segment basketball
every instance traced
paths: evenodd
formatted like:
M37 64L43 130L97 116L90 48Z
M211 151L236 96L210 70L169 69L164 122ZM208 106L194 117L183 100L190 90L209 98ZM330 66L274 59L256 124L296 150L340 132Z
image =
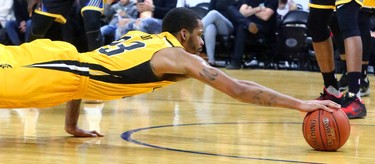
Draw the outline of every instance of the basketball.
M308 144L313 148L318 151L335 151L344 145L349 137L350 133L350 123L348 118L346 114L341 110L335 110L331 113L324 110L315 110L315 111L307 113L304 118L303 125L302 129L304 137Z

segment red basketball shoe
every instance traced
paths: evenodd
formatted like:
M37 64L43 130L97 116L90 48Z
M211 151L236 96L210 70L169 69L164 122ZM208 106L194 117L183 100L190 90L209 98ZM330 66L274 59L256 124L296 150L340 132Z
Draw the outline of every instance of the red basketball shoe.
M321 94L320 97L319 97L315 100L330 100L335 102L341 105L342 105L344 101L343 102L343 97L341 93L340 93L338 97L336 97L336 96L329 93L328 93L326 88L324 88L323 93L319 93ZM339 92L338 90L337 92Z
M359 118L363 118L367 115L367 111L365 106L362 100L357 97L354 93L347 92L345 97L344 102L341 109L346 113L349 119Z

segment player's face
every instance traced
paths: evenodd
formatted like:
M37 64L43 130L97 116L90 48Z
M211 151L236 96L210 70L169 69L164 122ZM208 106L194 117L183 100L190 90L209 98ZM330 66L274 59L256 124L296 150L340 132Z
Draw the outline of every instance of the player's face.
M202 20L197 20L198 22L198 27L195 28L192 33L190 33L187 43L187 46L185 46L186 51L190 53L197 54L201 51L204 44L204 42L202 38L203 34L203 25L201 21Z

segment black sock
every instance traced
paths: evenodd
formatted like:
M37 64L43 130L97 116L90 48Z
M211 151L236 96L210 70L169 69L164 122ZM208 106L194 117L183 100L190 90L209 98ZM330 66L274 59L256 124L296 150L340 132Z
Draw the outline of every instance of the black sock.
M361 77L362 79L366 77L367 75L368 64L362 64L362 70Z
M348 77L348 80L349 92L356 94L359 92L360 86L360 82L361 72L349 72L347 73Z
M98 48L103 45L103 39L101 35L100 28L101 24L100 23L101 12L96 11L92 10L85 10L83 13L83 18L86 35L88 44L88 50L90 51L95 49Z
M323 73L322 74L324 82L325 88L328 88L330 86L334 87L337 91L338 89L338 85L337 80L335 76L335 71L331 71L333 72Z
M341 64L342 74L347 73L346 60L341 60Z

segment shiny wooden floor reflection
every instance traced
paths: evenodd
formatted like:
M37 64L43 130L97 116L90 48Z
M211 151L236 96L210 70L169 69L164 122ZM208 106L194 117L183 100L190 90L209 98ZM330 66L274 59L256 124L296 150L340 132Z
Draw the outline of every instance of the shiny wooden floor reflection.
M365 119L351 120L352 128L350 137L346 144L336 152L320 152L312 150L303 138L301 127L304 114L297 111L279 108L273 108L241 103L230 98L195 80L188 80L162 89L152 93L99 104L83 104L80 119L80 127L86 129L96 129L106 136L99 138L74 138L64 132L64 111L65 104L49 109L6 109L0 110L0 163L171 163L297 163L374 163L375 141L374 133L375 129L374 101L375 93L364 99L368 110L368 115ZM321 75L317 73L293 71L255 70L224 71L237 78L252 80L281 92L303 99L312 99L318 96L322 89ZM371 89L375 83L375 77L370 76ZM127 141L120 137L125 132L123 136Z

